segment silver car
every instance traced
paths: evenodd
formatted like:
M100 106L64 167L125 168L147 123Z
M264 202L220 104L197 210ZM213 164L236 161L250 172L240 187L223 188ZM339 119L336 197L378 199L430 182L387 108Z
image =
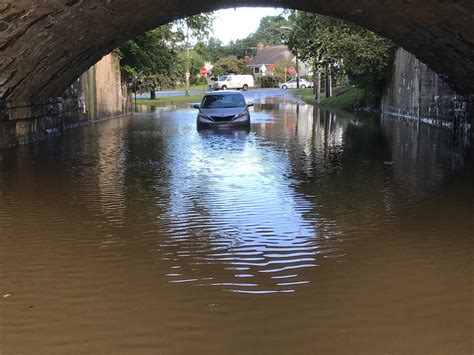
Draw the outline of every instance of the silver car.
M253 103L246 103L244 96L239 91L227 91L223 92L212 92L206 93L201 103L193 106L200 111L197 116L197 125L198 129L205 128L220 128L243 127L250 127L250 118L249 107L253 106Z
M285 90L288 89L293 89L297 88L297 79L292 79L284 83L279 84L280 88ZM313 87L313 83L301 78L299 81L300 81L300 88L302 89L309 88Z

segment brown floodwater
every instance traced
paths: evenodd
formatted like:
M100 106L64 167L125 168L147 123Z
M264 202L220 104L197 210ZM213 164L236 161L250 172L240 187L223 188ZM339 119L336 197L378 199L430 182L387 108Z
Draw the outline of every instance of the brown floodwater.
M278 92L256 95L250 131L229 130L205 132L196 131L196 111L186 107L157 108L125 118L74 129L47 141L0 152L0 354L317 354L473 354L473 170L472 149L468 143L454 145L449 130L394 119L332 114L298 102Z

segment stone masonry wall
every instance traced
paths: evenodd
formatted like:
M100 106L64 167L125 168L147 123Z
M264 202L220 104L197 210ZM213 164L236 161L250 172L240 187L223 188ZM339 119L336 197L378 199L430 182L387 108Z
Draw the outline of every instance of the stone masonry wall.
M416 119L429 123L442 125L456 128L460 126L468 125L472 119L472 110L471 99L466 95L459 95L434 72L410 53L400 47L396 52L392 77L382 100L382 111L385 113L407 118Z
M128 95L126 87L123 86L121 79L120 67L118 58L111 54L104 57L79 79L80 88L79 91L79 98L84 102L87 117L91 120L97 120L106 119L127 114L131 112L131 97Z
M60 97L47 99L37 103L25 102L0 102L0 148L24 144L44 139L52 135L59 134L66 129L96 121L129 114L131 113L131 98L121 80L119 60L113 55L107 55L85 73Z

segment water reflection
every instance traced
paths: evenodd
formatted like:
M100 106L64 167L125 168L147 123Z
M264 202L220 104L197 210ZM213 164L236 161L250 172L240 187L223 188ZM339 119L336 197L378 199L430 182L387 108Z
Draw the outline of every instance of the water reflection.
M461 354L469 342L470 306L469 267L472 262L472 152L464 147L453 147L449 132L422 125L372 117L335 114L303 104L284 94L273 95L248 98L255 102L250 131L196 131L196 110L182 106L171 109L155 108L152 113L139 113L132 119L114 120L68 132L61 138L0 153L0 292L12 294L13 303L0 302L2 342L11 353L31 352L33 338L45 350L55 343L60 352L75 352L77 344L87 344L87 352L112 353L129 346L171 352L214 352L201 347L222 338L216 351L222 353L237 337L240 349L251 352L259 329L268 328L269 351L308 353L314 350L307 340L314 337L326 352L397 352L402 338L409 344L435 344L426 351L442 348ZM369 344L361 341L365 333L378 334ZM448 329L441 324L459 324ZM341 333L341 327L352 331Z
M284 155L277 151L272 146L262 149L254 135L239 131L199 132L199 139L188 152L181 155L181 164L173 165L170 177L170 209L168 216L170 227L165 234L172 236L162 247L166 246L173 252L166 252L167 260L171 257L180 268L181 274L170 273L175 282L196 282L201 285L210 284L236 292L262 293L294 291L291 286L310 282L299 278L296 270L316 266L317 237L311 222L304 219L303 214L310 209L303 197L296 196L285 179L284 172L288 170L288 162ZM200 265L214 265L214 272L207 268L203 276ZM289 278L283 285L280 278ZM242 283L242 278L254 281ZM255 279L258 273L263 274Z

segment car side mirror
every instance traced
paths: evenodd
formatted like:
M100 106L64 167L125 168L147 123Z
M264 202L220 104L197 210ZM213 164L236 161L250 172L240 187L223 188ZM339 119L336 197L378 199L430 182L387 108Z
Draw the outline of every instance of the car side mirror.
M201 104L193 104L193 107L196 109L200 109L201 108Z
M247 102L247 107L253 107L254 105L254 103L252 102L248 103Z

